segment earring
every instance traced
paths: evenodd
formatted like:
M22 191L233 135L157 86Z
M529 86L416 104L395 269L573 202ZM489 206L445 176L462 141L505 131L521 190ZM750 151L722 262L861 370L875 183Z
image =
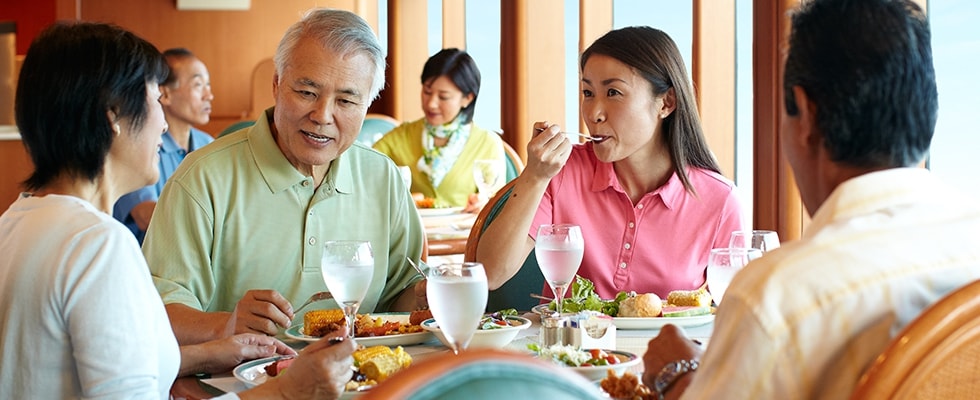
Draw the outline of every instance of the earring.
M118 123L113 125L113 129L117 137L118 136L121 134L121 129Z

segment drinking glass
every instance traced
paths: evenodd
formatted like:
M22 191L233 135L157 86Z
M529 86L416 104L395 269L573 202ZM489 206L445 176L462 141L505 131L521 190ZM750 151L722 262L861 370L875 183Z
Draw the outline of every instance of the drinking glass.
M539 226L535 246L536 259L546 280L553 291L556 304L556 310L559 316L562 312L562 304L566 290L574 278L580 266L583 257L584 247L584 241L580 226L571 224L547 224Z
M505 184L506 166L503 160L495 159L484 159L480 160L475 160L473 166L473 172L474 178L481 200L488 200L498 190Z
M751 261L762 256L762 251L754 248L715 248L710 251L709 259L707 269L707 279L708 289L716 305L720 305L723 296L735 274Z
M426 288L428 303L434 319L455 354L467 347L479 325L488 301L488 286L486 273L482 264L475 262L466 262L462 263L450 263L429 269Z
M754 230L752 231L734 231L731 236L729 247L736 248L755 248L760 250L764 253L775 249L779 247L780 243L777 232L768 230Z
M370 242L355 240L340 240L336 241L327 241L324 245L324 250L321 262L321 270L324 281L336 302L340 305L344 313L348 328L348 337L353 338L355 334L354 324L357 311L367 292L372 280L374 269L374 261Z

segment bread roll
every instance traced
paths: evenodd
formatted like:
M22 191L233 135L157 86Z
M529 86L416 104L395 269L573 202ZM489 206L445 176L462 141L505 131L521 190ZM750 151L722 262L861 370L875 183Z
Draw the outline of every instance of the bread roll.
M655 293L647 293L627 298L620 303L619 308L618 317L658 317L661 313L663 304L661 299Z

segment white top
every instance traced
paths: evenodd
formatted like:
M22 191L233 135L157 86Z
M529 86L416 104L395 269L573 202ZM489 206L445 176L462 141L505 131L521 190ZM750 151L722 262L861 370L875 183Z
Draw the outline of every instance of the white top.
M152 283L147 266L133 235L120 223L82 199L66 196L25 197L21 195L0 218L0 322L0 399L65 399L69 398L166 399L179 367L179 350L161 300Z
M726 292L715 322L714 331L699 369L683 397L687 399L723 398L728 399L847 399L862 373L900 330L927 307L952 290L980 278L980 202L965 198L940 182L927 169L890 169L858 177L841 184L818 210L803 239L787 243L750 264L737 275Z

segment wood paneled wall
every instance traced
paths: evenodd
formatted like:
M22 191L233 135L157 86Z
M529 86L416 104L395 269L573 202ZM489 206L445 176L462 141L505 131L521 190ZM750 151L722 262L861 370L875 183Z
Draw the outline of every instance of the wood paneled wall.
M251 71L261 60L272 56L285 30L308 10L315 7L332 7L350 10L364 17L378 31L378 12L377 1L359 0L253 0L249 11L177 11L175 0L149 0L129 1L107 0L81 0L78 16L80 20L112 22L134 32L150 41L162 50L173 47L186 47L196 54L209 68L214 99L211 122L202 128L215 136L228 125L242 118L251 117Z

